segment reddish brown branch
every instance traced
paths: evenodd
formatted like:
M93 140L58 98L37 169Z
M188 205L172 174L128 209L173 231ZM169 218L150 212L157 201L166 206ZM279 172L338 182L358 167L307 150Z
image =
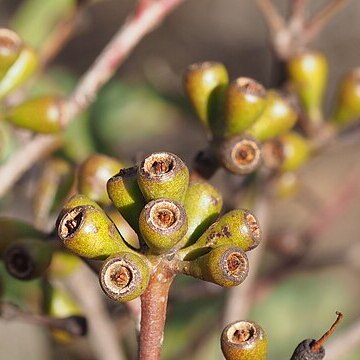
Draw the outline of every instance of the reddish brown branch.
M42 69L48 65L58 54L68 41L74 36L79 24L81 16L81 10L75 10L72 14L58 24L55 29L46 40L41 50L40 55L40 63Z
M321 348L330 336L333 334L343 317L343 314L340 312L336 311L337 318L328 331L319 339L313 344L311 345L311 349L313 353L319 352Z
M111 77L118 68L124 61L139 41L148 33L161 23L164 18L181 3L186 0L159 0L155 1L147 2L148 8L143 8L139 13L136 9L98 57L88 71L83 75L68 101L66 108L66 123L73 121L76 116L83 111L95 100L97 92ZM37 135L26 145L15 152L8 162L0 167L0 177L2 180L0 184L0 197L4 195L25 172L29 169L46 154L53 152L59 145L59 141L57 136L51 136Z
M304 37L307 43L313 40L322 30L328 23L346 4L348 0L330 0L307 24L304 31Z
M339 335L326 345L326 360L335 360L343 358L354 350L359 346L360 342L360 319L356 319L353 324L349 325L347 329L345 329L343 333Z
M144 36L158 26L169 13L184 0L158 0L160 1L147 2L147 8L140 2L142 8L140 12L137 8L133 15L129 17L125 23L114 36L87 72L81 79L69 99L67 109L67 117L69 122L79 113L88 107L94 101L99 90L110 78Z
M318 14L314 15L310 21L306 21L305 16L306 6L309 0L293 0L291 10L291 16L287 21L281 16L273 4L271 0L257 0L258 7L263 14L265 18L272 35L272 46L278 58L285 61L306 47L316 37L335 14L345 5L347 0L329 0L328 4L321 9Z
M257 0L257 4L263 15L270 29L275 32L282 30L286 28L286 24L284 19L280 14L276 8L271 0Z
M140 335L139 358L141 360L159 360L160 358L164 334L164 330L169 289L174 278L174 274L160 264L151 277L146 291L141 297L141 324Z

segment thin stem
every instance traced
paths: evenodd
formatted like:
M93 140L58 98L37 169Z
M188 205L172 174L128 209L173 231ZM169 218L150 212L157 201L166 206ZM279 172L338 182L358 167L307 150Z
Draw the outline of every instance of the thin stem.
M56 136L46 135L37 135L25 144L14 153L9 161L0 167L0 176L1 180L0 185L0 197L7 193L16 182L27 170L36 163L50 154L61 146L62 142L60 138Z
M161 23L164 18L181 3L186 0L160 0L148 2L148 8L143 8L139 13L136 9L98 57L93 64L80 80L77 86L69 98L66 108L66 124L74 120L75 116L86 109L95 99L97 93L100 89L111 77L128 56L140 40L148 33ZM51 153L60 146L59 141L57 136L51 136L37 135L30 142L20 149L11 157L7 163L0 167L0 197L3 196L26 171L47 154Z
M342 319L343 317L343 313L336 311L337 318L328 331L319 339L312 345L311 346L311 351L315 353L318 352L323 345L326 341L333 333L336 329L336 328Z
M160 0L162 1L151 2L147 3L147 7L141 9L141 11L136 10L114 36L84 76L80 80L77 86L70 97L67 106L67 115L68 121L71 121L76 115L84 110L94 101L99 90L113 75L118 68L120 66L143 37L161 23L165 16L169 13L184 0Z
M305 28L303 35L307 43L313 40L321 31L330 20L344 7L348 0L331 0L311 19L310 19Z
M280 31L285 29L286 28L286 24L284 19L280 14L276 8L271 0L257 0L257 5L258 7L261 11L267 23L269 28L274 32Z
M16 320L20 320L31 324L49 327L49 328L54 329L58 328L59 329L63 329L65 324L64 323L68 320L63 318L54 318L49 316L37 314L30 313L26 311L22 310L14 304L3 302L5 303L0 303L0 317L7 321Z
M307 5L309 0L293 0L292 2L291 11L291 15L290 17L291 21L299 21L304 22L305 18L305 13Z
M46 40L41 50L40 55L40 64L42 70L54 59L69 40L74 36L79 24L81 17L81 12L82 8L79 8L69 15L57 25L55 29Z
M159 360L160 358L164 334L164 330L169 289L174 278L174 274L160 264L150 278L149 284L145 292L141 297L142 306L141 309L141 322L139 352L139 360Z
M339 335L327 344L326 349L326 360L335 360L344 358L348 354L359 346L360 342L360 317L352 323L341 335Z

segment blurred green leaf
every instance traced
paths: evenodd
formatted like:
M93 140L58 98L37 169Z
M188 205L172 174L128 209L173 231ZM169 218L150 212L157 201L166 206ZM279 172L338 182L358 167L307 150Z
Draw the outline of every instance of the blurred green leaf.
M100 144L100 146L110 153L114 153L120 144L130 143L156 137L167 133L176 124L177 116L177 111L165 101L146 86L125 84L118 81L113 81L101 91L98 99L94 105L92 111L92 126Z
M319 338L328 328L334 320L336 310L342 311L345 315L345 320L351 318L351 313L355 310L352 301L354 294L350 283L344 280L344 274L339 273L337 268L322 272L312 272L290 277L276 288L264 301L257 303L249 317L260 324L269 335L269 359L286 359L290 357L297 344L307 338Z
M57 22L70 13L76 4L76 0L27 0L22 2L11 22L11 26L27 43L36 48L39 48L48 35L53 29Z

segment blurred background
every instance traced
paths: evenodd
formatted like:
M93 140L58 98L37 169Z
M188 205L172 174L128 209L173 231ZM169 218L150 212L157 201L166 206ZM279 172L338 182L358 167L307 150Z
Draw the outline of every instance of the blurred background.
M189 64L207 60L220 61L226 65L232 78L243 76L255 78L268 88L278 85L280 74L279 65L272 55L269 40L269 32L253 0L189 0L184 3L138 45L113 78L101 91L97 100L84 116L80 126L82 136L70 141L66 150L67 156L77 162L84 160L89 153L97 151L111 155L129 163L143 154L159 150L171 151L177 154L189 164L196 153L206 145L205 133L193 114L182 90L182 75ZM248 317L262 325L269 336L269 360L288 359L296 346L303 338L318 338L333 320L336 309L346 314L338 334L360 316L358 301L360 294L359 274L360 268L359 225L360 191L349 194L350 200L345 212L320 235L299 270L286 276L270 291L258 296ZM203 291L195 280L180 277L172 287L164 345L164 359L219 359L219 338L221 329L217 326L224 300L224 291L210 287ZM295 232L307 223L342 184L347 175L359 163L360 145L358 138L350 135L340 141L332 144L300 171L299 176L304 186L295 197L276 201L271 207L268 234L274 234ZM69 93L79 77L91 64L134 7L135 0L97 0L85 9L78 31L49 67L47 77L32 90L34 94L60 88L62 92ZM18 322L0 320L0 359L96 359L87 340L77 340L66 344L57 342L43 328ZM360 2L353 0L330 22L311 47L323 51L328 57L330 67L329 82L325 106L328 114L331 110L337 82L343 73L360 64L360 29L358 25ZM48 3L56 3L61 7L65 0L0 0L0 27L13 27L22 30L22 35L36 46L40 46L45 36L44 29L53 21L47 12ZM0 213L26 219L31 219L31 179L36 177L37 169L33 169L1 203ZM29 302L36 302L37 295L33 284L12 280L0 269L6 289L6 299L13 299L26 294ZM229 208L237 181L235 177L220 171L211 182L223 192ZM108 302L118 330L128 347L134 342L133 328L129 321L120 320L118 307ZM265 276L270 267L278 261L279 255L269 250L262 259L260 278ZM289 0L273 1L286 15L288 8ZM311 1L310 12L320 8L326 1ZM360 350L344 356L343 360L360 359ZM34 21L32 13L35 9L46 14Z

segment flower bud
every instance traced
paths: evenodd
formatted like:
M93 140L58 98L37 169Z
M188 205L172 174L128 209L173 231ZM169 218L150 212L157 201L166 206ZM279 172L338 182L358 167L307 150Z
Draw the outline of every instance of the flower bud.
M129 301L134 299L141 295L147 288L150 276L150 269L142 255L128 252L120 252L108 258L104 263L100 272L99 277L101 286L106 295L113 300L123 302Z
M188 268L186 273L194 277L207 281L212 282L223 287L231 287L236 286L242 283L248 275L249 267L248 259L245 252L240 248L236 246L227 244L216 247L206 254L199 257L189 262Z
M268 343L267 336L261 327L256 323L248 321L237 321L226 326L221 335L221 348L226 360L266 360Z
M139 225L141 234L144 240L152 252L158 254L169 252L184 236L187 230L187 219L185 211L181 204L173 200L167 199L158 199L150 202L145 206L140 215L139 220Z
M285 133L294 126L297 120L297 113L290 103L284 97L274 90L269 90L267 93L267 99L264 111L262 113L251 127L247 129L247 133L260 141L267 140L283 134Z
M336 104L336 106L333 117L332 122L337 125L345 125L350 122L356 120L360 117L360 68L357 68L352 71L344 76L339 86Z
M18 35L14 32L8 29L4 28L0 28L0 81L6 73L16 60L19 55L23 45L22 41Z
M107 216L105 212L94 202L84 196L81 197L75 196L69 202L61 213L58 220L58 235L60 239L69 250L73 251L77 255L89 258L103 259L119 251L130 251L120 234L111 220ZM80 205L69 208L69 203L80 203Z
M111 201L109 198L107 191L107 181L114 175L118 173L123 166L117 159L105 155L97 154L92 154L80 166L78 172L78 188L79 192L87 196L94 201L104 205L110 205Z
M64 105L63 100L50 96L41 97L27 101L23 103L7 109L4 115L5 120L17 126L39 133L56 133L61 131L63 127L64 121L63 107Z
M225 113L224 120L224 133L225 137L239 134L251 126L256 120L265 108L266 100L266 90L261 84L250 78L240 77L231 83L227 89L224 102L224 109Z
M52 258L53 249L50 243L36 239L20 239L11 243L7 248L3 256L4 263L8 273L17 279L22 280L31 280L43 275L49 266Z
M288 64L288 73L295 92L298 96L310 120L316 124L322 120L322 104L327 80L328 68L328 64L325 55L319 52L311 51L307 51L296 56L289 60Z
M216 62L204 62L202 63L196 63L189 66L184 76L184 87L187 95L197 115L205 127L210 130L213 126L210 122L217 117L219 111L220 105L224 90L228 83L228 74L224 65Z
M183 203L186 192L189 182L189 170L182 160L174 154L167 152L157 152L159 153L154 153L145 158L138 170L138 184L146 200L150 201L155 199L164 198L175 200Z
M33 74L36 69L38 65L38 57L34 50L28 47L23 47L20 53L15 61L7 71L0 81L0 99L4 98L7 95L13 90L24 82Z
M125 169L121 169L119 173L110 178L107 183L107 190L109 197L114 205L125 219L132 227L137 232L139 228L139 216L145 204L145 201L138 184L137 177L137 166Z
M221 210L223 202L221 194L209 183L201 180L196 180L190 182L186 195L184 203L184 207L188 221L188 229L184 239L186 239L186 245L189 245L195 242L203 233L217 218Z

